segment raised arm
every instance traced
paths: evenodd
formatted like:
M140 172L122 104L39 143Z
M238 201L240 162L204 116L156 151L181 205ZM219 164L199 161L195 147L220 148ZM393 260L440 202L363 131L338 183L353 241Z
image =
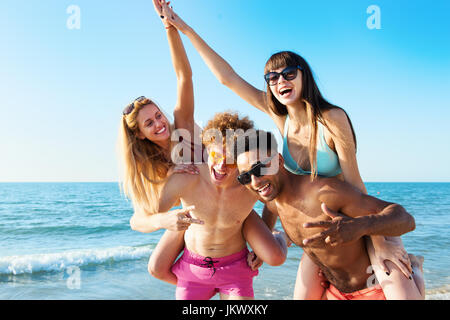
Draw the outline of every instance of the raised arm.
M156 12L161 18L166 30L173 65L177 79L177 101L174 110L174 115L175 127L188 130L192 137L194 134L194 97L192 75L192 70L184 47L180 36L177 30L169 21L170 12L167 4L165 1L153 0L154 7Z
M219 81L221 83L229 88L243 99L253 106L270 115L273 113L266 104L266 93L256 88L239 76L229 64L208 45L205 41L170 8L171 12L169 22L188 37L193 45L209 68Z

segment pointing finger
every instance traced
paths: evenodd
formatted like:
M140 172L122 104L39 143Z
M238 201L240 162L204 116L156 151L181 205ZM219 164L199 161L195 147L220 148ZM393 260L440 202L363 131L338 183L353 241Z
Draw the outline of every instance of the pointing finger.
M323 240L329 235L330 231L327 230L312 236L313 237L308 238L303 240L303 244L306 245L314 241L319 240Z
M317 221L319 222L314 222L304 223L303 226L305 228L310 228L321 227L326 228L324 227L329 227L333 224L332 223L331 221Z
M191 218L186 218L182 220L185 221L191 224L198 224L203 225L204 223L205 222L199 219Z
M178 212L183 213L188 212L194 210L195 208L194 204L193 206L189 206L181 209L179 209L180 211Z

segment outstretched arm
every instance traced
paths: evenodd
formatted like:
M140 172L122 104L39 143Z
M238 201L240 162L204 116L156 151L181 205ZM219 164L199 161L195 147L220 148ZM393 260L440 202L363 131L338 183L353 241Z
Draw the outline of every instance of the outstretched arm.
M304 244L320 239L332 245L336 245L356 240L365 235L399 236L410 231L414 230L415 226L414 218L400 205L383 201L379 199L366 195L350 185L337 179L326 179L318 191L318 199L322 204L322 211L331 217L332 220L310 223L306 223L303 227L319 227L328 229L308 239L304 239Z
M177 30L169 21L170 11L167 3L162 0L153 0L156 13L160 16L166 31L173 65L177 79L177 100L174 111L175 128L188 130L192 137L194 134L194 97L192 75L192 71L186 52L179 34Z
M253 86L246 81L237 74L228 62L227 62L218 54L187 24L170 8L170 23L189 38L193 45L209 68L216 77L221 83L229 88L250 104L264 112L270 115L273 114L266 104L266 93Z
M130 221L130 225L133 230L145 233L150 233L160 229L167 229L173 231L180 231L185 230L193 223L203 224L203 221L191 217L189 212L195 209L193 206L174 210L170 210L179 200L184 189L189 187L195 180L192 175L186 174L176 174L169 177L161 192L161 196L159 202L159 212L146 212L141 209L136 209Z

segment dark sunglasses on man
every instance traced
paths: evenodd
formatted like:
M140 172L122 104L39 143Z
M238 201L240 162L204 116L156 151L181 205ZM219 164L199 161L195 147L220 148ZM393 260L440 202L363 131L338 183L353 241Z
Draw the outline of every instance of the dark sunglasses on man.
M242 173L238 175L237 180L243 185L245 185L251 182L251 176L253 175L257 177L265 176L261 173L261 168L266 168L270 162L275 156L276 155L274 155L263 162L259 161L256 162L249 171L245 172Z
M303 70L303 68L302 67L297 65L298 66L289 66L287 67L279 73L277 72L270 72L264 75L265 80L269 86L273 86L277 84L280 77L281 75L285 80L289 81L293 80L297 77L298 71L296 70Z

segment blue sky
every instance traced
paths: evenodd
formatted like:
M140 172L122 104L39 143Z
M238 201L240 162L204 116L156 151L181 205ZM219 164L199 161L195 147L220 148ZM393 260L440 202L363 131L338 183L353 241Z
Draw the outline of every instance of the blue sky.
M172 0L173 7L192 27L248 81L264 90L263 67L270 55L281 50L292 50L304 56L313 69L322 92L331 102L344 108L351 118L358 138L358 161L364 181L450 181L450 107L450 1L422 1L362 0L348 1L304 1ZM176 100L176 80L172 67L164 29L149 0L127 1L48 0L40 1L5 0L0 3L0 38L2 42L0 53L0 181L118 181L118 169L115 145L122 108L136 96L145 95L153 98L171 113ZM216 80L187 39L183 37L194 74L197 122L204 124L213 114L227 109L236 110L251 117L260 129L275 130L274 124L266 115L247 104ZM76 5L81 9L80 29L69 30L65 24L70 15L66 11L70 5ZM366 11L370 5L378 5L381 13L381 29L368 29L366 22L370 15Z

